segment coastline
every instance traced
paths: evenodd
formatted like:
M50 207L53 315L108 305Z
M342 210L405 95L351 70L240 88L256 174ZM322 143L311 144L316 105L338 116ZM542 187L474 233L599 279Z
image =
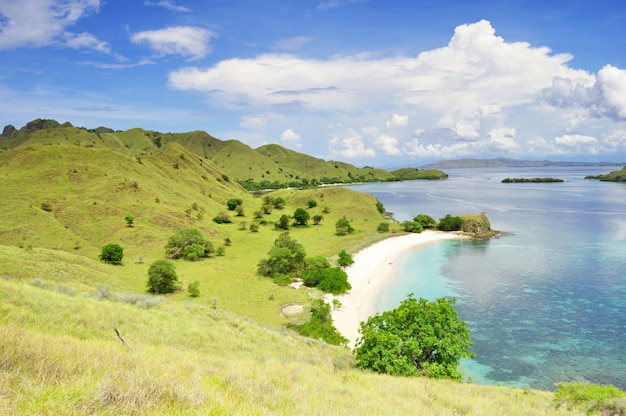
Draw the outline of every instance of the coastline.
M389 238L381 241L360 251L353 258L355 263L345 269L352 289L344 294L332 297L341 302L342 307L331 312L334 325L341 334L349 340L349 348L354 348L357 339L360 322L365 320L372 315L372 301L386 283L393 278L395 272L394 260L404 253L420 245L434 241L469 238L465 235L457 233L426 230L421 233L403 235Z

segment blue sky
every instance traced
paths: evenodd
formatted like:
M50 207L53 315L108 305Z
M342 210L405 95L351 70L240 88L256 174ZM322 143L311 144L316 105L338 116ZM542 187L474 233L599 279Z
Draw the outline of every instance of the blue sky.
M586 1L547 1L271 0L127 0L0 0L0 127L11 124L18 128L34 118L50 118L88 128L105 126L120 130L138 127L165 132L203 130L222 140L237 139L254 148L271 142L318 157L371 166L417 166L431 161L467 157L626 161L626 5L622 0Z

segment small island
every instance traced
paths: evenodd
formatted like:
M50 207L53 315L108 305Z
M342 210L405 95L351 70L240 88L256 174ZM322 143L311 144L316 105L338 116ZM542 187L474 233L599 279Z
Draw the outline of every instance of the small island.
M552 178L546 177L548 178L506 178L501 181L503 183L547 183L564 182L564 180L562 179L556 178Z

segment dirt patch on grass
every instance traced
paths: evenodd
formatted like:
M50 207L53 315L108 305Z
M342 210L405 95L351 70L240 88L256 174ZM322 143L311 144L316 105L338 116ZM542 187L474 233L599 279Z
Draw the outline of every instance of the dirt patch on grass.
M290 304L282 305L279 313L282 315L294 315L303 312L304 308L305 307L301 304L297 303L292 303Z

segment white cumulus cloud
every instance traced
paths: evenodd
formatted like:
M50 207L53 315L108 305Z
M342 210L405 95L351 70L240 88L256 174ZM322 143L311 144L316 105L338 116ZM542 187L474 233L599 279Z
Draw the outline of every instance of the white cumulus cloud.
M398 147L399 144L397 139L393 137L386 135L380 135L375 141L376 146L377 146L382 150L383 154L388 155L400 155L401 153Z
M102 52L110 52L110 46L105 42L96 39L93 35L86 33L76 34L66 30L80 19L93 13L97 13L101 4L101 0L2 0L0 4L0 49L11 49L23 47L38 48L52 45L64 47L93 49Z
M329 150L332 155L338 155L347 158L374 157L376 154L372 148L366 146L362 137L353 129L348 129L345 136L341 137L336 135L329 141Z
M295 132L291 129L284 130L281 134L280 138L283 142L292 144L296 146L296 147L300 147L301 146L301 142L299 141L301 140L300 135Z
M213 32L205 28L188 26L175 26L157 30L144 31L136 33L131 36L131 41L138 44L143 43L147 43L152 50L160 56L176 54L194 60L202 59L211 52L212 48L209 40L217 35Z

